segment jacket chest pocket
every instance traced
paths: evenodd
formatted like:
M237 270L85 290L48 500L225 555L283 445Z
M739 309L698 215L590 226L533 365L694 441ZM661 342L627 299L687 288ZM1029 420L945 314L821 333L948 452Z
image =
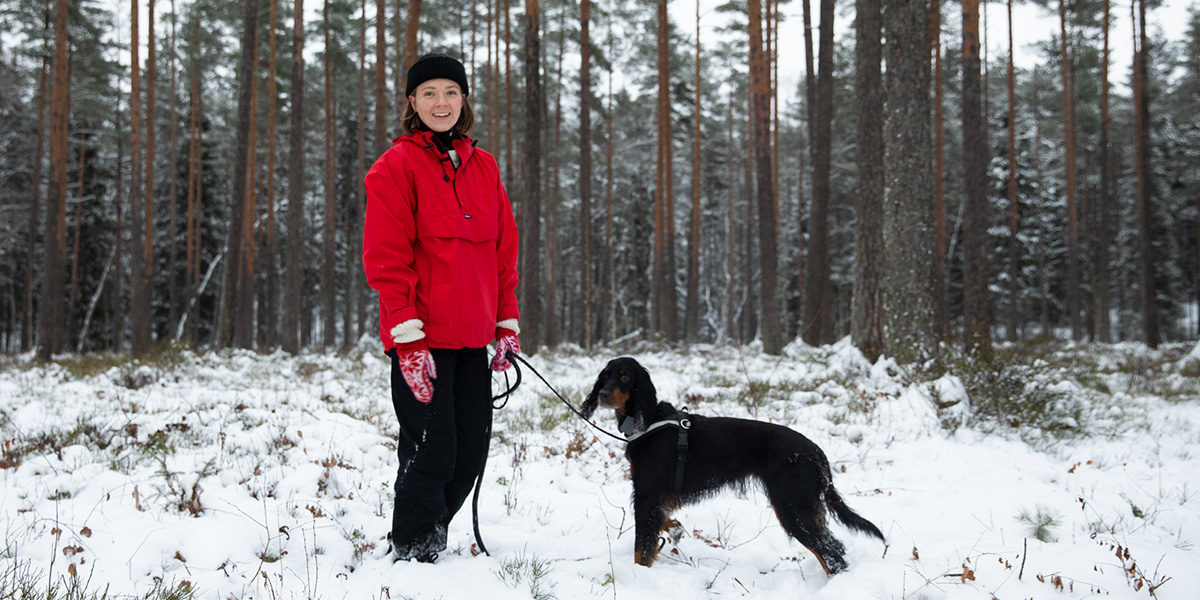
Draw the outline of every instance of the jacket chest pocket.
M452 193L433 198L434 202L419 202L417 214L417 238L454 238L479 243L497 239L498 233L497 212L493 201L489 207L486 198L475 196L456 198Z

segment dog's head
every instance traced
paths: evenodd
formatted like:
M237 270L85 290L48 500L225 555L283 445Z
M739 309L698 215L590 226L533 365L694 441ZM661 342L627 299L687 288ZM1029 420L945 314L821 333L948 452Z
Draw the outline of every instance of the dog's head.
M599 405L614 409L618 422L623 422L627 416L632 419L634 431L641 431L645 429L646 420L653 415L657 402L656 390L647 371L635 359L628 357L620 357L610 361L600 373L593 388L582 405L582 413L589 418Z

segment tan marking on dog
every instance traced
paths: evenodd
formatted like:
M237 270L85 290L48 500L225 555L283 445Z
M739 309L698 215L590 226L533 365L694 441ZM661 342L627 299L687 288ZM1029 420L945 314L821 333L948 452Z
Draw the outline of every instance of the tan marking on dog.
M613 389L608 396L607 404L613 408L624 412L627 403L630 397L628 394L618 389Z

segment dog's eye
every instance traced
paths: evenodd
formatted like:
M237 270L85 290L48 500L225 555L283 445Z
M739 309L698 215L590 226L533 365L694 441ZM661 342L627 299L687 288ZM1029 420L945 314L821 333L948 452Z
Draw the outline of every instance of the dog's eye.
M620 378L621 382L629 382L631 378L628 374L622 374Z

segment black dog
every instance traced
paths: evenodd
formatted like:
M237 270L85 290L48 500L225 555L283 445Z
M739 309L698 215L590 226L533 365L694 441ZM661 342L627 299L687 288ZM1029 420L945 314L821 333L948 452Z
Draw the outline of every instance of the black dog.
M829 462L821 449L808 438L784 426L739 418L706 417L679 412L668 402L659 402L648 373L636 360L624 356L608 362L582 406L582 412L589 418L600 403L614 409L622 431L630 439L625 453L631 464L635 521L635 563L650 567L659 552L659 535L675 509L718 493L722 488L754 479L761 483L784 530L816 555L828 575L845 570L844 545L830 534L826 521L827 510L849 527L885 540L879 528L849 508L833 486Z

